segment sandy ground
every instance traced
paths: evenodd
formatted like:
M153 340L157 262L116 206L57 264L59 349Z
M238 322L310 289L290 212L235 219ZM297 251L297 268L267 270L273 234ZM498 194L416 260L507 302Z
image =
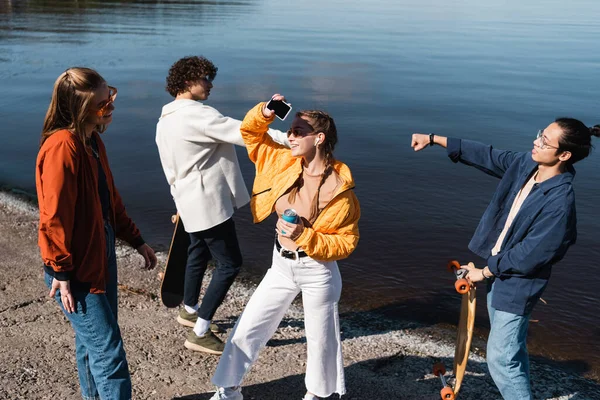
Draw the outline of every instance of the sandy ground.
M0 191L0 360L0 399L79 399L78 383L74 351L74 334L69 324L53 300L47 297L37 245L37 209L10 194ZM188 330L175 322L177 310L164 308L158 297L159 283L156 275L164 265L165 254L159 254L159 267L151 272L141 270L142 260L133 250L120 246L118 250L119 280L121 284L119 318L131 371L135 399L180 399L197 400L210 399L214 390L209 381L219 358L190 351L182 347ZM408 321L389 320L370 313L354 313L341 316L347 392L343 399L439 399L440 381L430 373L432 365L441 360L448 366L452 366L454 330L438 326L424 326ZM303 379L306 355L301 306L296 302L265 349L244 383L244 398L264 400L301 399L305 391ZM532 361L532 383L535 399L600 399L600 384L549 364ZM486 347L483 338L476 339L459 399L501 399L488 373L482 351ZM241 277L233 286L225 302L216 315L216 320L229 331L254 290L250 281Z

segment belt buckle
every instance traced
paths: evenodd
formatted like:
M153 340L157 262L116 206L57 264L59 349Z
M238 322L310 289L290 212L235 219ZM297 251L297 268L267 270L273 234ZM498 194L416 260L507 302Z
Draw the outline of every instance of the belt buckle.
M296 252L288 250L282 247L280 253L280 254L282 257L294 260L298 259L297 258Z

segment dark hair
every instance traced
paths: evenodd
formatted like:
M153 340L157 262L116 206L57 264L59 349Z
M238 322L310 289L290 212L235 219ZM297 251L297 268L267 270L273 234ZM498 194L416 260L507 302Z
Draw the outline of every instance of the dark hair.
M166 81L166 91L175 97L179 94L184 93L190 88L188 83L197 82L201 79L208 76L211 80L215 78L217 73L218 68L209 60L201 56L189 56L180 59L170 67Z
M559 151L568 151L572 154L567 163L569 164L573 164L587 157L590 153L593 147L591 141L591 136L600 137L600 125L596 125L593 127L587 127L585 124L578 120L573 118L557 118L555 121L562 130L562 134L559 140Z
M318 110L304 110L296 113L296 117L306 117L313 128L315 132L322 132L326 138L320 146L324 154L325 160L325 169L323 173L316 193L311 204L311 212L308 220L312 223L315 221L319 213L319 201L320 189L328 177L333 171L333 166L335 162L333 151L338 140L337 133L337 129L333 118L326 112ZM289 192L289 201L293 203L299 190L304 185L302 173Z

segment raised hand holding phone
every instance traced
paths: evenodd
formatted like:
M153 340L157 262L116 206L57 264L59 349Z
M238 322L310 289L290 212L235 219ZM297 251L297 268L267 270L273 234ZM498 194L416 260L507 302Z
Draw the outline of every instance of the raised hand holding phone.
M291 104L286 102L284 96L279 94L274 94L269 102L268 101L263 110L263 115L269 119L274 113L280 120L284 120L292 109Z

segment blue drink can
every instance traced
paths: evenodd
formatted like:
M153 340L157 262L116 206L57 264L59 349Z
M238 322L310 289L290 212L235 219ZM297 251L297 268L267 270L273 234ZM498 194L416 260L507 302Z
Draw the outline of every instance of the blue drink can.
M290 223L294 223L295 225L298 221L298 217L299 219L297 212L293 209L286 209L281 217L284 220Z

